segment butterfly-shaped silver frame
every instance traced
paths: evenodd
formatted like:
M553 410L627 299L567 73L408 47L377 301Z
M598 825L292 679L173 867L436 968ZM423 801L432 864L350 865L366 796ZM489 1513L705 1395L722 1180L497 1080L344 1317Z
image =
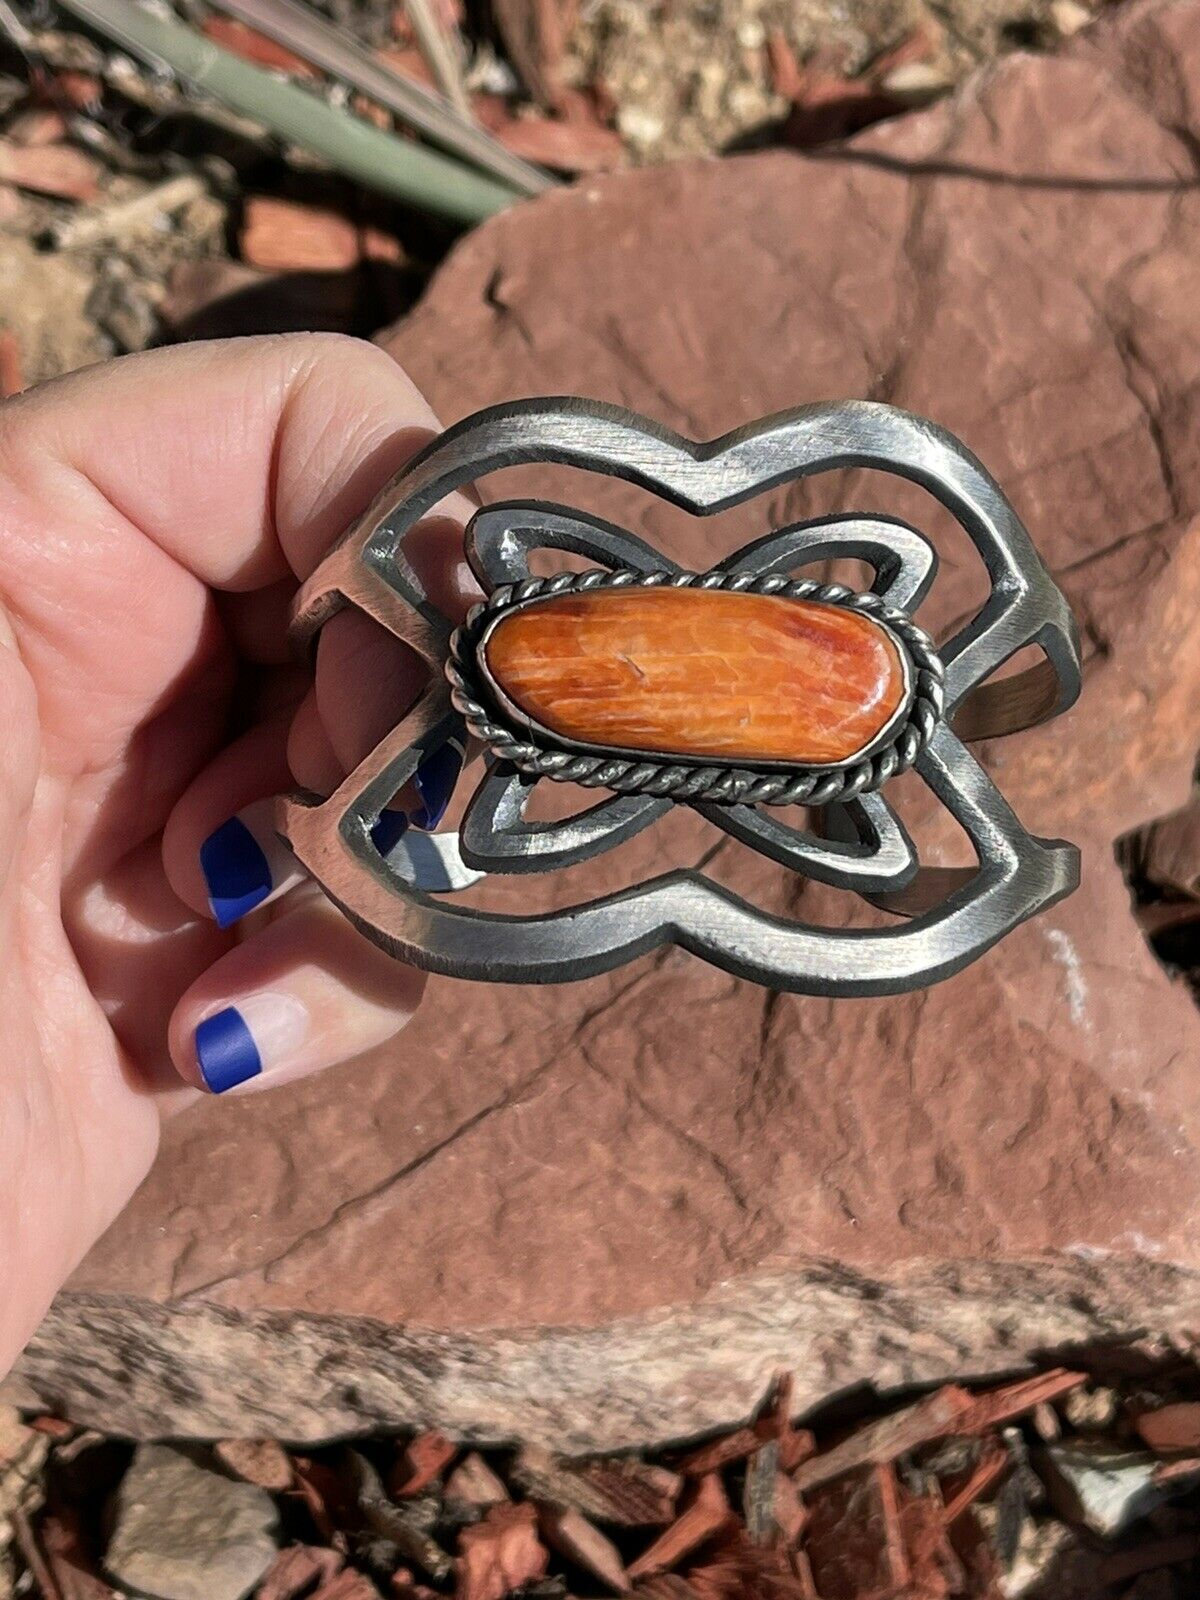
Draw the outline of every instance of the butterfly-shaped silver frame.
M950 433L908 412L867 401L808 407L769 417L712 442L695 444L621 408L571 398L516 401L480 412L442 434L408 465L301 589L293 614L294 637L306 645L337 610L355 605L413 648L430 667L430 682L413 708L331 796L281 796L276 825L302 864L361 931L396 957L441 974L500 982L556 982L594 976L671 941L737 975L781 989L833 996L893 994L942 980L971 962L1014 927L1070 893L1078 884L1079 857L1073 844L1029 835L963 742L1017 731L1067 710L1080 690L1078 639L1070 609L1009 502L978 460ZM463 906L414 883L374 847L370 833L381 811L431 753L463 729L444 672L452 628L430 600L404 552L405 537L448 493L502 467L558 463L632 481L697 516L713 514L797 479L837 468L872 467L916 482L946 506L977 545L992 583L982 608L939 649L946 668L945 711L913 769L967 833L979 860L973 868L920 867L910 838L882 792L825 807L820 837L753 806L710 804L697 809L728 833L808 877L857 893L906 920L867 930L820 928L767 913L693 870L680 869L558 912L521 917ZM650 795L613 795L561 823L528 822L529 779L502 764L487 769L464 819L459 847L467 863L498 872L564 868L633 837L674 802ZM937 555L922 534L892 519L850 516L799 524L768 535L727 559L723 569L764 575L849 555L873 567L873 591L895 609L914 614L933 582ZM465 551L484 592L528 579L533 549L561 549L613 570L678 570L662 554L624 530L561 508L521 502L487 509L472 520ZM1023 671L988 682L1017 652L1034 644L1043 659Z

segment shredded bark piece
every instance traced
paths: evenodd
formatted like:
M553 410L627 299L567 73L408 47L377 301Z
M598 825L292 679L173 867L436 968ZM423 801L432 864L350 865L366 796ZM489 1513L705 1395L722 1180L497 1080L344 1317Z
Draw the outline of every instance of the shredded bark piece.
M685 1578L673 1573L664 1573L651 1576L637 1583L632 1593L639 1600L700 1600L697 1592Z
M466 1505L484 1508L507 1502L510 1498L507 1488L500 1478L477 1452L469 1452L445 1481L444 1493L447 1500L456 1500Z
M255 1600L293 1600L317 1586L326 1585L343 1570L343 1558L335 1550L303 1545L295 1545L280 1551L255 1594Z
M900 1411L864 1424L831 1448L816 1455L799 1467L794 1475L796 1486L802 1493L862 1466L893 1461L903 1454L961 1431L962 1418L970 1414L975 1402L967 1391L955 1385L947 1385Z
M543 1539L553 1549L618 1595L628 1591L629 1581L623 1560L615 1545L580 1512L572 1507L539 1507L539 1525Z
M944 1514L946 1525L953 1523L968 1507L981 1498L1004 1476L1012 1463L1009 1454L1002 1444L989 1440L975 1466L961 1483L950 1486Z
M986 1433L1027 1413L1040 1404L1055 1401L1087 1382L1087 1374L1059 1368L972 1397L970 1409L960 1420L954 1432L971 1435Z
M481 1523L462 1529L459 1535L459 1555L456 1565L456 1600L500 1600L512 1590L543 1576L548 1568L548 1553L538 1537L536 1510L532 1504L492 1506Z
M863 1467L821 1486L810 1500L804 1546L820 1600L889 1600L910 1581L911 1571L901 1525L898 1485L890 1462Z
M801 1533L807 1520L807 1510L790 1476L782 1470L776 1472L773 1512L776 1527L785 1545L794 1545Z
M1162 1462L1155 1468L1152 1481L1157 1485L1172 1484L1182 1479L1189 1479L1200 1475L1200 1459L1194 1456Z
M1116 1552L1104 1559L1100 1566L1098 1576L1104 1584L1113 1585L1130 1580L1143 1573L1182 1564L1200 1558L1200 1530L1149 1541L1140 1542L1136 1548Z
M720 1539L704 1558L687 1571L687 1580L701 1600L804 1600L804 1592L784 1552L765 1549L752 1544L741 1529L735 1528Z
M620 1526L662 1526L672 1520L684 1479L677 1473L633 1459L571 1461L528 1446L517 1455L511 1470L512 1481L536 1499L573 1507L592 1519Z
M680 1472L689 1477L704 1477L730 1464L744 1459L758 1449L762 1441L754 1426L745 1426L696 1448L681 1459L678 1464Z
M748 1537L753 1544L762 1545L773 1542L779 1532L775 1517L776 1481L778 1473L779 1449L778 1441L773 1439L762 1445L748 1459L744 1476L742 1504L744 1520Z
M406 1498L422 1493L437 1480L454 1459L458 1447L437 1430L429 1430L418 1435L405 1447L397 1461L389 1487L392 1494L398 1498Z
M350 1569L346 1569L314 1592L307 1600L378 1600L378 1590L363 1573Z
M1182 1402L1167 1405L1152 1411L1144 1412L1134 1418L1134 1427L1147 1447L1159 1453L1200 1449L1200 1402Z
M296 1490L306 1507L317 1531L327 1543L334 1543L338 1536L338 1531L329 1510L329 1500L336 1500L339 1488L336 1477L326 1465L297 1455L293 1460Z
M629 1578L636 1579L672 1569L706 1542L736 1523L719 1476L711 1472L700 1480L689 1505L646 1551L628 1566Z
M45 1514L39 1521L36 1538L53 1586L50 1592L50 1600L115 1600L114 1590L103 1578L82 1539L79 1520L74 1511L61 1507Z

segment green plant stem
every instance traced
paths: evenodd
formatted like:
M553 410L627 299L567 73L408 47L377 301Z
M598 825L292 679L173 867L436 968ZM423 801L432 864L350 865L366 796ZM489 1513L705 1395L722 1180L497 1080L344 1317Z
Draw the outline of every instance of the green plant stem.
M272 134L320 156L340 172L377 191L463 224L475 224L514 202L515 191L436 152L395 137L350 114L332 106L308 90L258 68L209 41L178 20L152 14L130 0L61 0L62 6L104 36L151 64L163 63L188 83L265 126Z

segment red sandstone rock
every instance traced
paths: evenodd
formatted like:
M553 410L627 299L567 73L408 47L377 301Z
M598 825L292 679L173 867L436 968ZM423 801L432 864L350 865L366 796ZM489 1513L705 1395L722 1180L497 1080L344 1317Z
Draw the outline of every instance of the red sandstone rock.
M872 743L900 710L906 689L899 648L886 630L871 618L837 607L758 594L662 588L560 595L501 616L484 641L481 657L500 691L531 721L575 743L722 761L816 763L845 761Z
M1200 8L1171 3L1127 6L1054 57L1009 56L952 102L879 127L815 161L784 151L638 172L522 203L464 240L390 345L448 420L516 394L578 392L632 405L701 439L780 407L843 396L877 396L932 416L964 437L1006 486L1079 611L1088 663L1081 705L1061 722L978 752L1030 827L1083 842L1084 887L960 976L921 996L847 1003L768 994L672 949L580 986L523 989L432 983L420 1016L390 1050L328 1077L177 1118L142 1193L62 1294L8 1392L132 1434L264 1432L303 1439L404 1422L487 1439L519 1433L579 1451L730 1428L748 1418L775 1370L795 1368L797 1412L845 1388L1014 1369L1029 1352L1198 1325L1197 1008L1143 943L1113 851L1116 839L1186 804L1200 733L1200 197L1192 152L1200 126ZM623 522L699 567L791 517L858 507L906 515L938 540L944 562L924 616L942 630L983 592L977 557L923 494L862 473L817 480L697 524L626 485L529 470L486 486L505 495L545 492ZM572 877L571 896L704 858L710 874L786 915L866 918L680 812ZM904 778L904 807L926 853L959 849L957 832ZM527 879L492 886L492 903L528 910L549 887Z

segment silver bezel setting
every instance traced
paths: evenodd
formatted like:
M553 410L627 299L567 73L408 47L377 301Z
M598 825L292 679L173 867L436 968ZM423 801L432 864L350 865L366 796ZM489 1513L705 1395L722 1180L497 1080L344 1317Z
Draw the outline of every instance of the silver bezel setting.
M821 806L876 791L893 776L908 769L931 737L944 706L944 668L931 640L909 617L872 593L858 593L840 585L743 572L638 571L622 568L562 573L499 588L473 610L451 638L446 670L452 701L470 732L496 756L528 775L631 794L649 794L691 803ZM769 762L741 765L580 743L536 723L511 702L488 669L485 644L502 617L566 594L630 587L723 590L814 602L867 615L885 630L896 646L904 675L904 694L894 714L871 742L842 762L823 764Z

